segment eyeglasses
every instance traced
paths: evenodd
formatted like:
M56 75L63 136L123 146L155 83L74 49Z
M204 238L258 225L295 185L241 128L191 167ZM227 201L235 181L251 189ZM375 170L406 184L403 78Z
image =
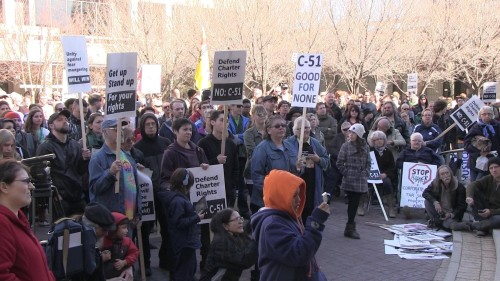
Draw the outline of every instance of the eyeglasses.
M259 113L255 115L257 115L257 116L262 118L267 117L267 114L263 113Z
M132 138L129 138L125 139L124 143L134 143L134 139Z
M406 110L405 111L410 109L408 108L402 108L402 110Z
M62 107L64 108L57 108L56 110L59 112L64 110L66 108Z
M245 105L244 104L243 108L247 109L252 107L249 105Z
M23 183L30 184L31 182L31 178L24 178L26 179L21 179L15 180L13 181L25 182Z
M244 220L244 218L240 216L238 217L237 217L233 219L229 220L229 222L238 221L239 221L243 222Z
M149 123L144 123L144 126L147 127L152 127L156 126L156 122L151 122Z
M201 109L206 109L204 110L208 109L212 109L212 106L208 105L204 106L202 106ZM242 105L238 106L241 107L241 106Z
M282 128L286 128L287 125L283 123L281 124L277 124L271 127L273 127L277 129Z
M382 139L384 138L376 138L372 139L372 141L384 140Z
M165 105L167 106L163 106L163 109L169 109L170 107L170 105Z
M242 105L236 105L237 108L242 108Z
M346 132L347 130L348 132L349 128L345 128L347 129L342 129L342 131Z

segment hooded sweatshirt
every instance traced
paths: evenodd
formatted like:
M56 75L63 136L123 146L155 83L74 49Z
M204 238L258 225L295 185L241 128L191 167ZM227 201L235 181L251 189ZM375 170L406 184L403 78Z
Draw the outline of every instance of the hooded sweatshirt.
M302 179L288 172L280 170L272 170L264 181L264 200L265 206L252 216L251 223L254 237L258 244L258 251L259 255L258 264L261 271L260 281L285 280L307 280L313 272L319 270L314 257L320 245L325 222L329 214L316 207L304 226L300 218L305 204L306 185ZM292 206L293 198L298 188L301 201L296 211Z
M49 281L56 280L50 271L49 272L46 256L38 240L30 229L27 219L23 212L19 209L17 217L11 210L0 204L0 240L2 244L0 252L0 280L26 280Z

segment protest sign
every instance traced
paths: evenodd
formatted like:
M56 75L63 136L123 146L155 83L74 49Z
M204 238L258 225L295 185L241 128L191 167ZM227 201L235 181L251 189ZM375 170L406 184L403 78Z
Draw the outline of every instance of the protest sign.
M478 97L474 95L465 103L459 108L450 115L450 116L459 127L462 131L468 128L476 121L479 116L479 111L484 105L483 101L481 101Z
M384 93L386 88L386 85L382 82L378 82L376 83L375 92Z
M465 151L463 151L462 154L462 162L463 160L461 167L461 181L462 183L466 183L470 182L470 171L468 167L468 163L469 157L468 153Z
M321 74L323 62L323 54L300 54L297 56L293 88L292 106L296 107L315 108L319 91Z
M138 91L143 94L147 94L160 93L161 91L161 65L157 64L141 64L141 75L140 80L138 83Z
M155 212L155 207L153 191L153 187L151 178L152 174L152 171L148 169L141 170L137 170L137 179L142 205L141 207L142 221L156 221Z
M425 208L424 199L422 196L423 190L429 186L436 176L437 170L437 166L419 163L404 162L403 167L402 176L401 193L401 197L400 206L407 206L415 208Z
M227 207L225 189L224 173L222 164L212 165L206 170L205 170L200 167L187 169L193 173L194 177L194 184L190 190L190 199L196 209L198 203L204 205L204 209L206 210L204 219L199 223L209 223L212 217L217 213Z
M89 92L91 91L90 76L87 54L87 50L85 36L62 36L61 38L64 55L64 66L66 70L68 93Z
M496 102L497 96L497 90L498 82L485 82L483 85L483 92L482 101L485 102Z
M377 184L382 183L382 180L380 176L380 172L377 161L375 155L373 151L371 151L370 154L371 162L371 166L369 175L368 179L368 183L372 183Z
M114 119L124 117L135 117L136 113L137 67L137 53L116 53L108 54L107 59L106 84L106 119Z
M243 94L243 86L245 78L246 56L246 51L216 51L214 57L212 83L212 93L211 104L216 105L242 104Z
M417 93L418 89L418 74L416 73L409 73L407 79L407 92L412 92Z

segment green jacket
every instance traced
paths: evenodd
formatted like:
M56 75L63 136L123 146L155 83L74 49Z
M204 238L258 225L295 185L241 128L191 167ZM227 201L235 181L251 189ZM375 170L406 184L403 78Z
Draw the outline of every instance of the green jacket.
M492 215L500 215L500 189L498 185L496 185L495 181L492 175L487 175L478 180L473 182L468 185L466 193L468 197L474 198L475 192L479 192L483 194L486 202L486 208L490 209Z

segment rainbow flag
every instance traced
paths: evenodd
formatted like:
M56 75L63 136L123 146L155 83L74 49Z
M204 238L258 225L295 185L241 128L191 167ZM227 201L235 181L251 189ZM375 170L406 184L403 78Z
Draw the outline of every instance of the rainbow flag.
M195 86L197 90L203 90L211 88L210 69L208 53L208 48L206 42L206 37L205 32L203 27L202 30L202 39L201 50L195 74Z

